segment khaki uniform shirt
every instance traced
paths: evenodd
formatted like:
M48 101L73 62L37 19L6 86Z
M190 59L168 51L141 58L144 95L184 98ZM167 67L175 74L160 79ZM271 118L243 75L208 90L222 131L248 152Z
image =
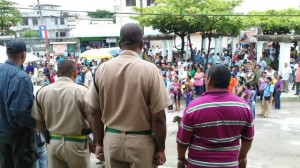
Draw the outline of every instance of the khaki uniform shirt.
M116 58L102 64L97 70L95 74L95 82L99 89L99 93L97 93L94 83L91 84L89 91L85 99L88 104L95 109L99 109L102 113L102 121L107 127L124 131L140 131L151 130L151 115L160 111L167 107L171 104L167 91L165 87L161 73L157 67L153 64L145 61L138 58L138 54L136 52L125 50Z
M54 83L46 86L40 89L36 95L36 99L33 106L32 113L32 117L40 121L45 121L46 127L51 133L67 135L81 135L82 128L90 128L86 119L90 112L90 107L85 103L84 98L88 90L85 86L79 85L73 82L71 78L65 77L61 77Z

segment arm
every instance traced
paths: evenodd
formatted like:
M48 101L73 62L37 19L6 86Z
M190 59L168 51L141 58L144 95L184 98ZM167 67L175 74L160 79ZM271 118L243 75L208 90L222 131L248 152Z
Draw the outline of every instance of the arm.
M156 151L160 152L164 152L165 148L166 130L166 119L165 112L166 111L162 110L160 112L152 114L152 129L154 133L154 137L156 144Z
M9 104L9 110L12 114L13 115L13 119L19 124L24 127L31 128L35 128L35 120L31 117L32 107L34 99L33 92L33 87L30 79L28 75L26 74L16 74L18 75L18 79L12 82L12 90L8 90L9 98L11 101Z
M244 92L241 97L243 100L247 94Z
M246 168L247 162L247 155L252 145L252 139L251 141L247 141L242 139L241 142L241 147L239 155L239 168Z
M89 118L90 125L93 132L94 137L94 141L96 145L98 145L103 146L104 132L104 124L101 119L102 115L100 110L95 109L91 107L92 110L91 115Z
M185 155L188 147L187 145L183 145L179 143L177 143L177 150L178 156L178 160L182 161L186 161Z
M45 121L36 120L36 126L38 130L42 133L45 138L46 136L45 132L46 128Z

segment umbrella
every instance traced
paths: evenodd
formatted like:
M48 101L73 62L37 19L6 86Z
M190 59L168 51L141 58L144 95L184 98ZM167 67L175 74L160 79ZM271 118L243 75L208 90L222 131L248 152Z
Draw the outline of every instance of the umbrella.
M6 51L6 47L2 46L0 46L0 63L4 63L7 59ZM29 53L26 54L26 58L25 62L30 62L39 61L39 58L36 56Z
M93 50L88 50L82 53L80 56L84 58L91 59L100 59L109 58L107 59L113 58L113 54L110 52L108 51L110 50L102 49L91 49Z

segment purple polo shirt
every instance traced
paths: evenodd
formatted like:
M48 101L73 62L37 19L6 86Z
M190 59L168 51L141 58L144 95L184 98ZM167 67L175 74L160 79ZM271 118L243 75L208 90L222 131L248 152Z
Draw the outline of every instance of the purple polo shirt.
M181 124L177 136L177 143L184 145L188 145L188 159L187 168L209 168L213 167L232 168L238 168L238 158L240 146L240 137L244 140L252 140L254 136L254 130L252 114L251 110L247 102L231 93L227 91L207 92L201 97L191 102L184 112Z

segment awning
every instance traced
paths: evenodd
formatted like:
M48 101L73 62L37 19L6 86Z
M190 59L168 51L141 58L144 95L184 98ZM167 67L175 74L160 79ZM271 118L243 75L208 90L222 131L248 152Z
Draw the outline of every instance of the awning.
M74 41L70 42L72 41L68 42L50 42L50 44L55 45L69 44L76 44L76 42L72 42Z

